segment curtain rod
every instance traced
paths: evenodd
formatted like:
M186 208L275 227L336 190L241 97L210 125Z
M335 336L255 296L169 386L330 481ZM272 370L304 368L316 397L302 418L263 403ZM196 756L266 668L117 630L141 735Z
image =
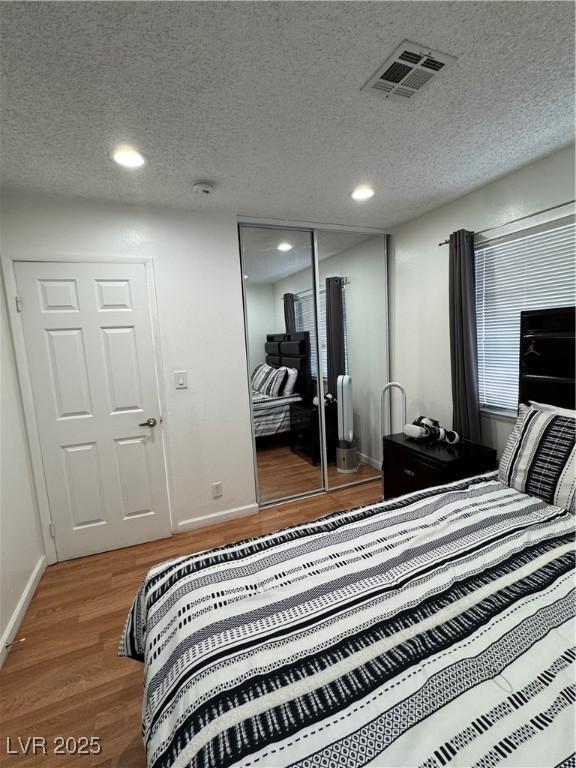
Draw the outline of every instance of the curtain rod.
M306 289L295 293L296 296L301 296L305 294L314 292L314 289L310 288L311 289ZM342 284L345 287L351 285L351 281L345 278ZM324 289L320 289L319 293L322 294L327 291ZM284 301L283 300L284 293L280 297L280 301ZM289 293L291 292L286 292Z
M487 228L473 234L476 235L480 235L523 220L554 210L576 202L576 200L573 199L554 206L520 217L493 227ZM439 247L450 243L449 239L445 240L438 244Z

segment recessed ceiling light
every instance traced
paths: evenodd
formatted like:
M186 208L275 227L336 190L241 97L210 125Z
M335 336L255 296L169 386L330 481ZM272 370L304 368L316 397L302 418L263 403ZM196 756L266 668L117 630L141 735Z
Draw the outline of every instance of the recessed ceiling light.
M352 198L358 201L362 201L370 199L374 194L374 189L367 185L360 185L355 188L351 194Z
M111 155L112 159L118 164L127 168L134 169L142 167L146 162L145 157L133 147L126 145L118 145L113 151Z
M277 247L278 251L286 252L291 250L293 246L290 243L286 242L281 242Z

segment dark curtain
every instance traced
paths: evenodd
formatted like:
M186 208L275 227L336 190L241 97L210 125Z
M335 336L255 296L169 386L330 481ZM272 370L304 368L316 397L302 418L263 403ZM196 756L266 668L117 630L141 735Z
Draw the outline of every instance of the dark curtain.
M339 375L345 374L344 314L343 301L343 277L328 277L326 281L326 317L327 339L327 376L328 380L327 387L328 392L335 395L337 387L337 379Z
M285 327L287 334L296 333L296 328L295 305L296 298L295 294L289 293L285 293L283 296Z
M453 429L457 431L462 439L480 442L481 438L477 367L477 346L473 233L465 230L459 230L451 235L449 241L449 305L451 368L453 407Z

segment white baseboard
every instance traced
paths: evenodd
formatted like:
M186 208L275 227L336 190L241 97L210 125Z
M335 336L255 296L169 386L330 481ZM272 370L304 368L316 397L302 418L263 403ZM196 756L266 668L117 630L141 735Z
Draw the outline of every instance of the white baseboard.
M362 462L366 463L377 469L381 472L381 466L382 462L376 459L365 454L358 452L358 456Z
M23 619L41 578L47 566L47 559L45 555L42 555L37 562L21 595L4 631L0 640L0 669L10 651L5 646L15 639Z
M193 518L187 519L179 522L176 527L177 533L200 528L210 525L220 523L228 520L251 515L256 513L259 509L258 505L254 503L249 505L223 510Z

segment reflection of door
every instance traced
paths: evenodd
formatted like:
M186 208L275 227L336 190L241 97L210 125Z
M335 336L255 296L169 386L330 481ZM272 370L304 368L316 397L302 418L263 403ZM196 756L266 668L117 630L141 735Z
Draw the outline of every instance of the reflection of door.
M15 266L25 340L57 552L60 560L86 555L169 536L170 529L159 406L145 265L141 264L18 262Z

